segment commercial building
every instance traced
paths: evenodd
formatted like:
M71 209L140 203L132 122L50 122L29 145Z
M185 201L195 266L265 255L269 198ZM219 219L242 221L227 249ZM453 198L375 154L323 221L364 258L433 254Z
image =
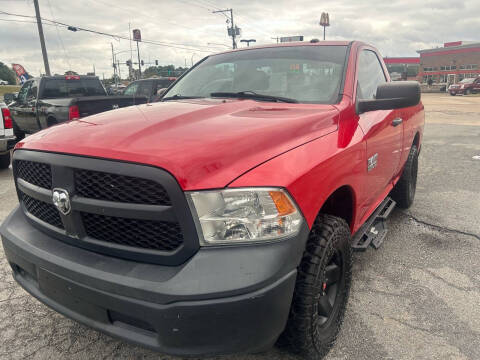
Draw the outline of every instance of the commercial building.
M430 49L420 50L416 51L420 54L420 70L418 76L419 81L426 84L430 78L433 84L445 84L447 85L458 82L465 78L470 78L480 76L480 42L470 42L459 41L446 43L441 47Z
M390 57L386 58L383 58L389 72L391 79L395 81L398 80L418 80L418 76L420 63L420 57Z

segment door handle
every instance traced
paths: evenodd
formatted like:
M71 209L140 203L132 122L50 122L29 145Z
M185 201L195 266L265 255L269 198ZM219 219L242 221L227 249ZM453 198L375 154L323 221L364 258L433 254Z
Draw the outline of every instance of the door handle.
M392 122L392 126L396 127L396 126L400 125L403 121L403 119L401 118L395 118Z

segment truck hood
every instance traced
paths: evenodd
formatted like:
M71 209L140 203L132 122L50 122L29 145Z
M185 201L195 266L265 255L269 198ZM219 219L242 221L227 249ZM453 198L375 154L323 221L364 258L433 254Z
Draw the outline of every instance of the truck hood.
M339 112L333 105L270 103L247 100L200 99L163 102L136 106L110 111L54 126L30 136L16 146L20 148L112 159L146 164L162 168L173 174L183 189L188 190L224 187L250 169L284 152L337 130Z

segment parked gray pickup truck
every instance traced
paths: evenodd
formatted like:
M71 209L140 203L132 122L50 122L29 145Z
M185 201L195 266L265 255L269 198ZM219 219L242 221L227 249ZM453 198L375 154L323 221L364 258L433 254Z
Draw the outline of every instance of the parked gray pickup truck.
M108 96L98 77L90 76L67 75L36 78L26 81L17 95L9 94L4 95L13 100L8 106L12 114L14 132L18 140L23 139L26 133L32 133L64 121L72 120L102 112L122 107L145 103L148 101L147 97L117 96Z

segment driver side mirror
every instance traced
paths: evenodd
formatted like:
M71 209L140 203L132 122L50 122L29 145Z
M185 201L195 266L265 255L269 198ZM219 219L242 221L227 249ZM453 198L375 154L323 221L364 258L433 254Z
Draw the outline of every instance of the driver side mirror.
M17 95L16 95L13 93L5 93L3 96L5 103L8 104L17 100Z
M163 97L164 93L166 92L167 88L161 88L157 90L156 95L159 98Z
M393 82L381 84L377 87L376 98L371 100L357 100L357 113L359 114L370 111L381 110L389 110L414 106L419 104L421 95L419 82L414 81L404 81L400 82Z

